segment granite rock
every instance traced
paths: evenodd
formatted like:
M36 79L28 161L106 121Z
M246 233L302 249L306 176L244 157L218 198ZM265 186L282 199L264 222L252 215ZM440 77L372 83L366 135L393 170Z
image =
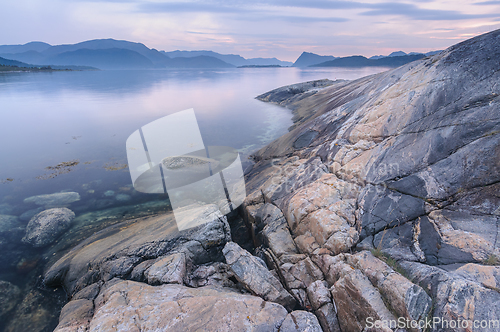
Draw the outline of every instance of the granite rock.
M70 227L72 221L75 217L74 212L66 208L52 208L41 212L32 217L27 226L25 235L22 240L22 241L35 247L43 247L53 242L65 231Z
M130 281L120 281L102 290L94 301L95 306L92 318L87 321L81 319L82 315L87 315L91 312L86 307L71 311L73 307L77 308L77 303L69 305L63 309L63 322L68 322L57 327L55 332L75 332L81 329L91 331L105 331L116 329L127 331L152 331L156 330L185 331L278 331L288 313L281 305L264 301L260 298L255 296L239 294L228 289L206 287L190 288L181 285L171 284L156 286Z
M263 298L263 299L283 305L288 310L292 310L296 302L293 296L288 293L281 283L266 267L262 265L257 258L233 242L228 242L224 248L223 251L227 263L237 280L241 283L252 293Z

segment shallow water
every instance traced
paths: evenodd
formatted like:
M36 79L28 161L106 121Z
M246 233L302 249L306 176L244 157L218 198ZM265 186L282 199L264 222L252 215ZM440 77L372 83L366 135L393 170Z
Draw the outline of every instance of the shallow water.
M251 163L247 158L249 154L287 132L287 128L292 124L289 110L255 100L255 96L280 86L317 79L354 79L382 71L386 68L368 68L356 69L334 68L303 69L293 68L247 68L222 70L177 70L117 71L30 73L0 73L0 110L2 127L0 134L0 215L16 216L24 228L31 216L43 209L33 203L25 203L24 199L32 196L67 191L79 193L81 199L68 206L76 215L72 228L51 245L43 249L34 249L20 242L3 248L0 270L0 280L7 280L19 286L24 296L38 285L44 267L80 241L102 228L123 219L163 212L169 209L168 199L162 194L142 194L133 189L126 163L125 142L128 136L140 127L158 118L189 108L194 108L205 146L229 146L239 150L245 168ZM48 301L47 308L53 306L55 314L60 303L60 294ZM57 324L57 313L47 325L48 331Z

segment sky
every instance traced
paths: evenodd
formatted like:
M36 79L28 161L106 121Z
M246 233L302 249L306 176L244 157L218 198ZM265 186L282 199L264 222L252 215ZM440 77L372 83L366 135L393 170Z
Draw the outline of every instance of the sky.
M246 58L261 57L276 57L282 60L295 61L303 51L324 55L344 56L355 55L386 55L394 51L421 52L444 49L459 42L480 34L500 28L500 1L428 0L399 1L389 0L339 0L210 0L206 1L190 0L2 0L0 15L0 45L13 44L22 44L32 41L43 41L53 45L70 44L92 39L110 38L140 42L151 48L168 51L179 50L211 50L225 54L239 54Z

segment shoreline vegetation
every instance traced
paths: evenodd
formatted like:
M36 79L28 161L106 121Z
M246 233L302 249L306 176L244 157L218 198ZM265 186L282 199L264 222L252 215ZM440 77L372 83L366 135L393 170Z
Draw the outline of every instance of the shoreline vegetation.
M43 72L64 71L75 71L72 69L67 69L69 68L63 69L55 69L50 66L34 67L23 67L7 65L0 65L0 72Z

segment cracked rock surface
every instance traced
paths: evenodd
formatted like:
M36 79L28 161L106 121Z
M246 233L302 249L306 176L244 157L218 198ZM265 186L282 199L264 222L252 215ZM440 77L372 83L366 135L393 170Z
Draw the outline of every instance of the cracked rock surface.
M228 216L182 232L177 231L172 215L150 217L112 226L87 239L55 263L45 274L45 284L64 285L72 300L62 309L58 331L270 331L423 331L418 327L392 328L370 328L366 323L402 319L416 321L428 318L475 321L500 318L500 266L500 244L498 240L500 215L500 29L460 43L436 55L416 61L395 69L353 81L318 82L280 88L258 98L293 109L295 124L288 133L254 154L256 163L246 175L247 196L236 219ZM254 248L243 247L231 235L230 225L235 219L243 222ZM446 328L433 326L430 331L471 331L465 328ZM498 331L498 327L490 325L482 331Z

